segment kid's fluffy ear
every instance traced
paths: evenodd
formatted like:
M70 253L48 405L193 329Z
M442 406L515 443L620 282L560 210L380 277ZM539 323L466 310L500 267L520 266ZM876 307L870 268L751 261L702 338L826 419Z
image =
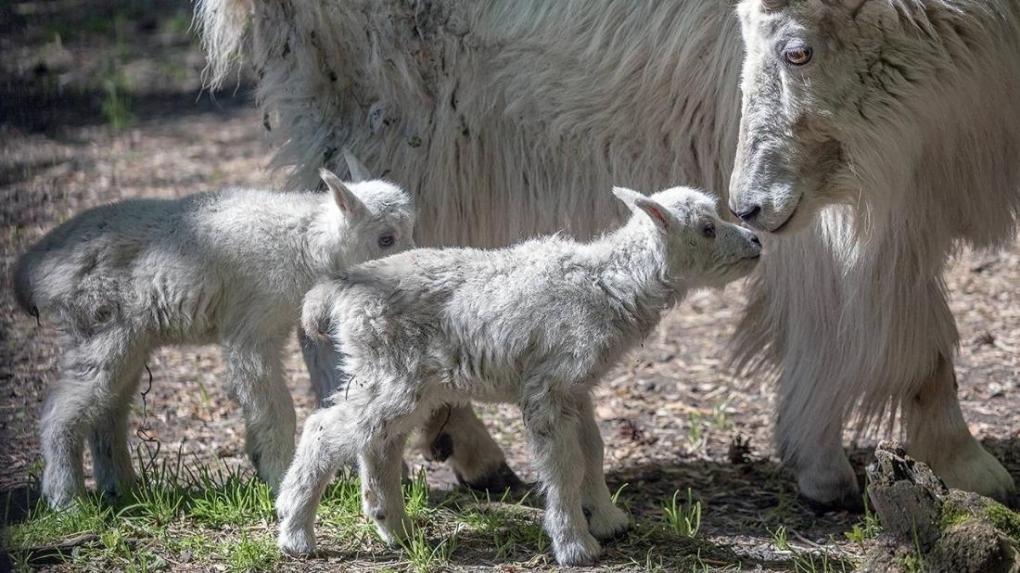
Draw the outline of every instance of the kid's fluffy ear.
M666 231L677 224L677 220L668 210L658 203L642 194L636 191L622 187L614 187L613 192L616 197L625 203L632 212L639 209L648 214L661 230Z
M656 201L642 196L634 200L634 206L649 215L649 216L663 232L667 232L672 229L676 229L679 223L670 211Z
M641 193L625 187L613 187L612 191L614 195L626 205L633 212L635 208L635 201L640 198L644 197Z
M343 147L343 154L349 170L352 183L370 180L372 179L371 173L363 163L361 163L348 147Z
M320 176L327 186L332 194L337 205L345 215L352 216L359 216L365 211L365 207L359 198L333 173L325 168L320 168Z

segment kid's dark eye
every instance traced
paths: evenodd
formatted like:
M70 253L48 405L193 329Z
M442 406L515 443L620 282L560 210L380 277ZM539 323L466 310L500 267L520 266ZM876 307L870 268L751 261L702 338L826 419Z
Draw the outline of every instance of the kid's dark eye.
M386 249L391 247L395 244L395 239L393 235L387 234L379 237L378 242L379 247Z
M715 238L716 234L716 230L714 224L710 223L701 228L701 232L704 237L709 238Z

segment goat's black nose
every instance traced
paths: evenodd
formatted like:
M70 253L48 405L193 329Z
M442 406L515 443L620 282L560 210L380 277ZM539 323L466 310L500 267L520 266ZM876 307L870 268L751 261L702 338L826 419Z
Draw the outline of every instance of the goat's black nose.
M750 241L754 244L760 247L761 243L759 237L756 235L752 235Z
M731 212L736 216L745 222L749 222L755 218L761 211L761 207L758 205L754 205L740 211L732 210L731 208Z

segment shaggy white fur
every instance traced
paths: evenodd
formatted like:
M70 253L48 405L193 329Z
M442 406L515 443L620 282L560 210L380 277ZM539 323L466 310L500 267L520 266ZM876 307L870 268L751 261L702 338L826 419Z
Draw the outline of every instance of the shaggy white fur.
M912 454L931 463L952 485L999 496L1013 487L1003 469L970 437L951 386L956 336L940 279L945 259L961 240L983 247L1012 237L1020 193L1020 4L1015 0L796 0L763 12L758 0L746 0L740 5L748 55L744 68L745 118L732 194L735 211L757 203L762 209L759 228L775 230L796 201L804 201L794 221L770 245L770 255L757 274L755 293L736 342L739 362L753 371L778 374L780 403L777 436L782 456L795 468L803 494L822 503L859 498L841 443L843 426L853 420L861 430L902 410ZM733 1L631 2L623 0L371 2L367 0L203 0L206 43L217 81L242 52L248 55L259 77L258 97L274 136L282 143L277 164L294 166L293 183L308 182L318 166L337 163L337 150L346 143L415 191L427 224L418 231L422 243L491 246L565 228L582 237L621 215L604 195L590 192L617 181L639 188L662 188L682 179L718 191L727 190L737 142L743 48ZM801 67L776 64L794 38L813 49L813 61ZM771 154L791 160L780 170L776 161L760 161Z
M322 170L330 193L280 193L236 189L194 195L176 200L130 200L86 211L50 232L19 259L15 272L15 295L25 311L54 318L62 333L60 377L48 396L40 424L45 465L41 489L52 506L64 506L83 490L82 452L85 435L89 436L97 485L103 494L122 495L133 482L127 423L131 401L150 350L161 345L218 343L223 346L231 392L242 408L247 428L247 450L260 476L276 489L294 451L295 412L282 376L280 351L298 316L301 297L317 279L348 266L413 246L413 206L406 192L384 181L343 184L334 174Z
M690 289L721 286L753 270L762 248L756 236L717 218L714 201L698 191L678 187L647 197L623 188L614 192L635 211L629 222L617 231L587 245L555 236L532 240L504 250L420 249L364 264L312 289L305 298L301 324L309 335L335 338L348 387L333 398L333 405L310 416L276 504L281 519L279 545L287 553L307 553L314 550L314 514L321 495L340 462L358 455L364 510L387 542L396 543L410 533L400 486L401 459L406 435L444 404L478 400L517 403L521 408L536 468L546 496L545 526L560 564L589 564L602 552L597 538L613 536L628 525L627 515L613 505L603 474L603 448L591 401L591 389L622 355L649 334L665 309L681 301Z

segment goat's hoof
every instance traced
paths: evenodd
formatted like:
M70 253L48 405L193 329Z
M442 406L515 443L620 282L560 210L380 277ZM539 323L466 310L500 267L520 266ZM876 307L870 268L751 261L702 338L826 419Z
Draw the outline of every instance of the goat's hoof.
M67 508L73 505L85 492L84 486L64 484L57 486L52 484L44 477L42 489L42 495L47 501L50 508L55 510L59 510Z
M808 467L797 471L797 483L800 496L811 509L818 513L842 510L857 512L863 511L863 504L859 485L854 470L841 450L837 455L827 460L817 459Z
M375 522L377 531L381 539L390 547L399 547L411 536L414 524L406 515L399 519L388 519L384 513L381 520L374 515L372 517Z
M625 533L630 527L630 520L629 516L626 512L615 506L611 505L603 509L593 511L589 520L589 532L597 539L603 541L615 538Z
M554 554L557 561L560 565L574 566L589 565L595 562L602 553L602 548L598 541L590 534L586 532L584 534L565 542L559 543L554 543Z
M505 462L492 472L471 480L465 479L459 472L455 472L459 483L477 491L493 493L502 493L508 489L512 491L518 491L525 488L524 483Z
M310 532L302 530L289 530L281 527L277 544L282 553L293 556L306 556L315 553L315 543L314 534Z
M965 445L956 449L947 459L933 460L929 464L934 471L949 487L973 492L995 499L1008 505L1016 493L1016 488L1013 478L997 459L983 448L978 442L972 440ZM925 461L920 454L918 460Z

